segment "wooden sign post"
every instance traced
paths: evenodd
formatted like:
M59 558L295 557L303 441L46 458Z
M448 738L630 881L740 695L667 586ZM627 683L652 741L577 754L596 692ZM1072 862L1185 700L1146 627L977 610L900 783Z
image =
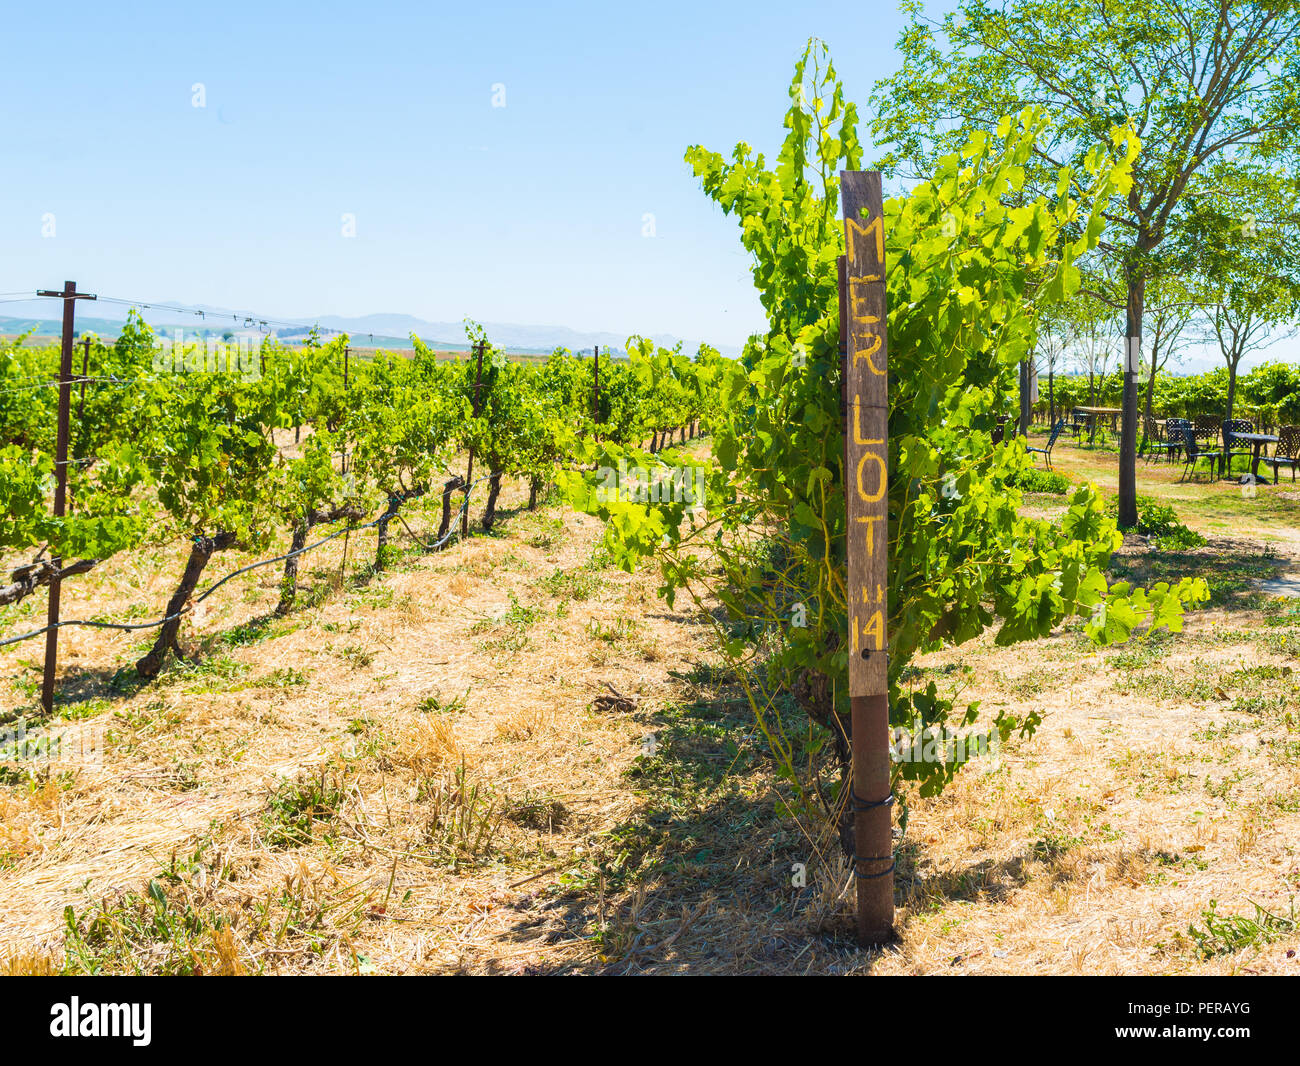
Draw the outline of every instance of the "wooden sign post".
M849 800L853 813L859 942L864 945L882 944L893 937L894 896L887 655L888 465L887 329L882 178L878 171L840 172L847 249L840 294L841 334L844 344L845 464L847 521L847 581L850 649L849 684L851 711L852 790Z

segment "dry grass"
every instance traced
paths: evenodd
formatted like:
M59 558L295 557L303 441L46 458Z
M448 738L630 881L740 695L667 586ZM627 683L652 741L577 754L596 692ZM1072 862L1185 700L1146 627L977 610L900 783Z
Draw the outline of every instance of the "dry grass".
M44 835L58 827L62 802L62 791L57 781L47 777L39 783L35 782L22 791L6 791L0 794L0 867L19 862L41 849Z
M1095 654L1070 630L1016 649L981 641L918 662L918 683L958 684L988 712L1038 710L1046 720L1035 738L1011 745L990 772L970 768L939 798L912 797L898 865L899 942L884 952L860 953L849 940L851 879L842 856L817 853L777 805L777 784L737 694L713 668L706 627L658 602L655 574L627 575L600 565L597 522L559 509L519 512L523 485L504 492L502 528L436 555L408 553L382 578L357 577L374 546L364 535L337 542L305 566L300 607L284 620L271 619L278 575L268 569L227 587L188 628L198 661L143 687L111 678L138 653L128 637L67 630L59 730L105 724L105 762L9 776L0 787L0 962L8 973L77 970L228 973L630 972L1133 973L1297 972L1296 931L1283 920L1300 886L1300 651L1290 606L1229 588L1177 638ZM161 603L180 555L160 550L114 561L66 588L69 613L121 616L133 602ZM31 712L36 651L6 649L12 713ZM1215 924L1211 904L1248 922L1230 935ZM1244 532L1233 549L1254 566ZM1136 547L1120 565L1147 565Z

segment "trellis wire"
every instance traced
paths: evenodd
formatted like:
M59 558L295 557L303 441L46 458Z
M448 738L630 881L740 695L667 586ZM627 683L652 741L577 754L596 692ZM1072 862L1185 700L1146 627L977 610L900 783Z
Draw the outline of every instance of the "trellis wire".
M123 631L136 631L156 628L189 613L224 584L236 577L255 569L288 559L305 553L352 532L360 532L376 526L384 520L386 513L363 525L349 526L300 549L243 566L222 577L178 612L150 622L130 624L80 620L62 620L52 626L48 625L32 631L0 640L0 648L42 635L52 629L76 626ZM458 531L454 522L445 536L432 544L426 544L411 534L425 550L434 551L446 544ZM492 477L488 475L472 483L466 491L464 500L457 512L457 517L467 510L473 488ZM387 515L388 519L396 516L405 527L405 520L399 515Z

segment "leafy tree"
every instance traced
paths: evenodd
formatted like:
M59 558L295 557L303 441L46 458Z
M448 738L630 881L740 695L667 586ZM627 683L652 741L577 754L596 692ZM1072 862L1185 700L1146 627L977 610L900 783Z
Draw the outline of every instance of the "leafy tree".
M541 394L535 389L532 368L522 363L509 361L503 350L492 347L482 327L474 323L467 323L467 334L473 346L483 345L482 373L474 359L467 363L461 385L462 393L474 414L465 425L464 438L473 448L476 459L488 467L488 492L482 524L485 531L490 531L494 525L502 478L508 474L526 474L532 479L540 476L547 453L545 436L549 428Z
M691 412L692 420L690 430L693 436L697 429L706 431L715 400L718 383L722 378L730 361L724 358L718 350L707 344L700 343L694 361L694 395Z
M1300 423L1300 367L1288 363L1272 362L1257 366L1241 379L1240 386L1244 397L1253 405L1266 430L1276 425Z
M345 519L356 523L365 513L355 480L344 476L335 461L335 457L343 453L342 436L323 429L310 435L297 454L291 457L279 456L276 498L283 520L291 529L289 557L285 559L280 598L275 613L282 616L290 611L296 598L298 569L302 551L314 527Z
M1213 170L1214 192L1195 201L1184 240L1197 250L1195 277L1203 294L1206 331L1218 345L1229 375L1222 418L1233 418L1239 369L1242 358L1270 342L1277 328L1294 319L1300 307L1300 267L1296 263L1295 249L1300 236L1300 212L1295 208L1300 182L1295 175L1281 175L1260 166L1218 166ZM1238 216L1237 207L1249 195L1255 209L1243 220Z
M1107 231L1096 247L1100 264L1088 286L1125 316L1124 336L1140 349L1148 282L1192 265L1162 251L1162 245L1186 225L1190 205L1206 187L1205 176L1217 163L1236 165L1255 159L1293 161L1300 144L1300 97L1294 90L1300 71L1300 21L1295 0L965 0L938 22L925 18L919 0L905 0L911 19L900 38L901 72L878 83L873 100L878 114L872 129L876 141L894 146L885 167L927 174L935 161L979 130L987 131L1028 104L1047 107L1055 126L1026 162L1027 188L1049 193L1062 169L1077 167L1088 151L1109 145L1115 126L1130 127L1141 141L1129 184L1103 205ZM1132 528L1137 520L1135 477L1137 365L1125 377L1120 465L1120 527ZM1235 208L1243 214L1254 210L1261 190L1243 181Z
M1077 295L1067 303L1055 305L1051 309L1054 320L1068 330L1072 338L1072 347L1081 369L1088 375L1088 406L1099 406L1101 398L1098 389L1099 381L1105 379L1115 348L1111 327L1114 317L1112 310L1103 302L1085 293Z
M1146 317L1150 324L1149 369L1144 405L1143 436L1145 441L1146 429L1152 419L1156 378L1184 343L1185 331L1196 313L1195 296L1182 278L1162 277L1154 280L1148 294L1158 297L1147 306Z
M1067 323L1063 318L1052 313L1054 309L1050 308L1045 310L1040 317L1035 346L1035 366L1040 379L1045 376L1047 380L1047 420L1050 427L1058 417L1056 389L1056 378L1063 369L1071 340Z

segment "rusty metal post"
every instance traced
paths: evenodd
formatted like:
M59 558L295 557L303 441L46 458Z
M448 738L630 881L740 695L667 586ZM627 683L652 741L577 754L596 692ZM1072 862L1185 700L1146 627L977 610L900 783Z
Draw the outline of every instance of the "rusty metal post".
M852 777L849 801L853 814L858 939L863 946L880 945L893 937L894 901L891 769L889 742L887 596L889 582L887 328L882 180L878 171L840 172L846 239L846 258L840 317L846 349L843 395L846 406L845 455Z
M64 517L66 512L68 454L75 301L80 298L95 299L92 295L77 292L75 281L66 281L63 290L40 290L38 296L58 297L63 299L61 350L56 438L56 482L52 513L56 519ZM61 585L60 573L62 558L56 547L51 554L52 573L49 585L45 657L41 703L47 713L52 711L54 698Z

